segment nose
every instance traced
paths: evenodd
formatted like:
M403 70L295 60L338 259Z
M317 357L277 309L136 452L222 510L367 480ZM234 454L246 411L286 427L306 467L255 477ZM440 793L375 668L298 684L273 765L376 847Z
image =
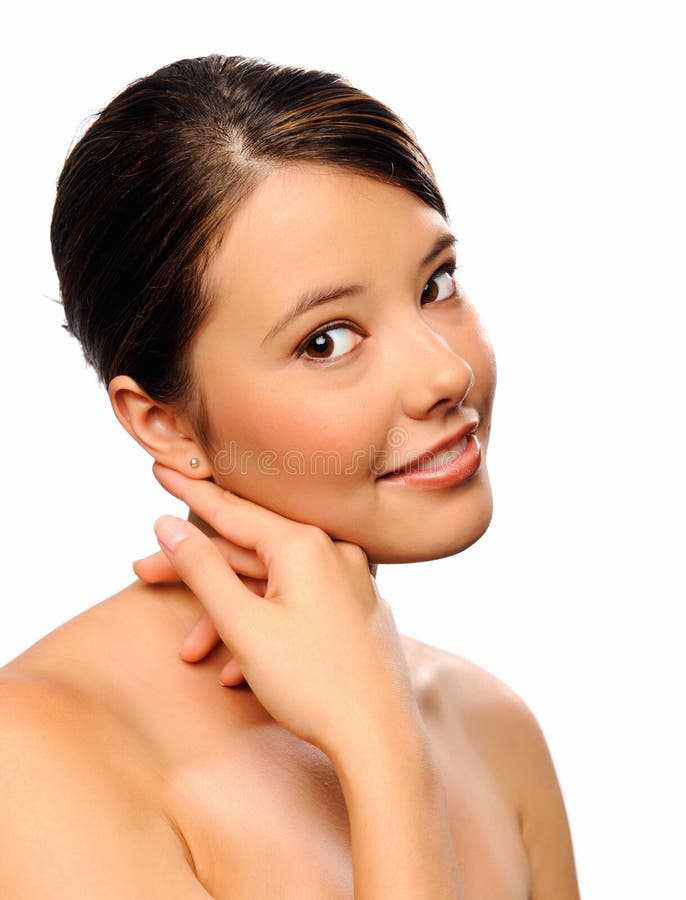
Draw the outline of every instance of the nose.
M410 355L405 358L404 369L408 375L403 402L405 414L413 418L423 418L444 413L463 404L475 381L475 375L467 359L455 351L444 337L425 324L418 326L414 321L409 344L405 348Z

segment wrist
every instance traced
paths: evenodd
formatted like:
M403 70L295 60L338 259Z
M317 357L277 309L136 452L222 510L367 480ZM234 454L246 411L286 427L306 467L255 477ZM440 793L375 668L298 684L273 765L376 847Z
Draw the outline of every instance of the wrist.
M423 727L398 731L383 728L377 740L360 742L357 754L349 753L335 763L350 822L355 888L355 897L361 900L438 898L463 899L448 808L448 800L440 769L435 761L427 732Z
M362 781L378 783L398 778L417 778L431 782L436 776L437 770L427 730L417 707L384 715L365 728L348 732L344 741L339 741L334 748L326 751L336 770L344 792L354 782Z

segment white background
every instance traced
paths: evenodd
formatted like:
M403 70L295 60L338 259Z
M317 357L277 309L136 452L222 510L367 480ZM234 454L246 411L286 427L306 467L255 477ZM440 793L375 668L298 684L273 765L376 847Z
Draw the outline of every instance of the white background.
M339 72L387 103L410 123L435 166L461 246L461 280L481 310L498 354L499 378L490 460L496 507L492 527L476 546L453 559L379 569L379 589L393 604L399 629L474 660L513 687L533 709L546 733L566 799L584 900L684 897L684 670L682 644L684 464L682 322L684 300L685 179L683 30L667 3L497 2L396 5L274 3L126 3L29 7L5 21L2 92L2 388L5 583L0 634L0 664L53 628L134 580L129 562L157 548L151 524L163 511L185 515L185 508L162 491L150 472L151 459L121 429L75 341L63 333L48 238L54 183L71 142L85 120L131 80L177 58L224 51Z

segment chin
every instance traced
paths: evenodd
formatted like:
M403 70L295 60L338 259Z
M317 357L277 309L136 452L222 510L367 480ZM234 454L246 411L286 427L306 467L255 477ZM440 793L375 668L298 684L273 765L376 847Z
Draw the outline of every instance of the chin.
M382 543L372 542L363 546L370 562L376 564L394 564L424 562L449 557L459 553L476 543L487 530L492 520L493 506L490 484L482 484L478 497L471 498L467 508L436 513L430 520L430 528L421 523L421 516L414 517L411 524L401 525L399 521L394 527L389 529Z

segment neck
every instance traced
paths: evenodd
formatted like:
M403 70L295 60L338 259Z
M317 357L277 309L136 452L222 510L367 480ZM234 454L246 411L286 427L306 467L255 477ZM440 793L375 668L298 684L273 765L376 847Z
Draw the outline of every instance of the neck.
M219 536L218 532L210 525L199 517L191 510L189 510L188 521L195 525L202 531L209 536ZM372 577L376 579L378 564L374 563L369 563L369 570Z

